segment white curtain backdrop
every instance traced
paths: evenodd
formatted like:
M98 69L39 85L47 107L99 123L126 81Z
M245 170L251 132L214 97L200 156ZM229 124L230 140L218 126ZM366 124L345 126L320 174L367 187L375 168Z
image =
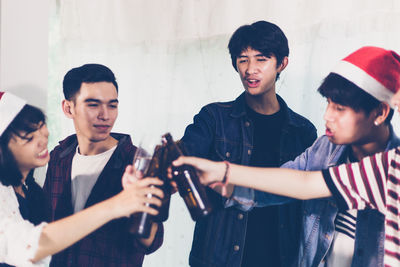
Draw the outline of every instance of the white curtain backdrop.
M61 114L62 76L71 68L87 63L101 63L111 68L116 76L120 87L119 96L120 102L119 117L113 131L130 133L136 145L140 136L146 132L159 133L170 131L177 140L182 136L185 128L203 105L216 101L232 100L242 92L241 82L231 64L227 46L230 36L239 26L261 20L267 20L280 26L288 37L290 50L289 64L277 84L277 91L287 102L290 107L311 120L322 134L324 130L323 114L326 101L315 92L321 81L341 58L362 46L375 45L400 52L400 0L339 0L335 1L315 0L176 0L161 1L147 0L59 0L52 2L50 21L50 33L48 111L48 119L51 136L51 147L73 131L73 124ZM144 266L187 266L194 224L177 193L171 202L170 218L165 224L165 240L161 249L145 258Z

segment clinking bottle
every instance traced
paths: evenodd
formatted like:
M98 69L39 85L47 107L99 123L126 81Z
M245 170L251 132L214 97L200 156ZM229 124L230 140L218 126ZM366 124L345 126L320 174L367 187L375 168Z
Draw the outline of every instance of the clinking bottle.
M130 219L130 223L129 232L141 238L148 238L150 234L152 222L162 222L168 219L169 212L169 208L171 192L171 188L169 184L166 179L166 175L163 171L163 167L165 154L165 146L157 146L152 157L148 168L146 172L143 177L158 177L163 180L164 180L164 184L160 188L164 193L164 197L162 200L162 206L158 208L159 214L155 216L142 212L131 215Z
M162 186L157 186L164 192L164 197L161 199L162 203L161 207L157 208L159 212L157 215L153 216L153 221L158 222L163 222L167 220L169 216L169 211L171 195L172 188L169 180L167 176L167 157L166 148L164 144L158 151L156 151L155 155L157 159L157 170L149 174L149 176L157 177L164 182Z
M172 172L173 180L176 182L180 196L182 197L188 209L193 220L195 221L204 217L208 215L212 211L212 207L210 202L209 202L205 188L200 182L197 174L195 170L192 166L186 165L181 166L172 168ZM168 134L163 135L162 142L166 145L166 149L168 154L168 161L171 162L175 160L179 157L184 155L181 148L174 142L172 137L170 133L166 133Z

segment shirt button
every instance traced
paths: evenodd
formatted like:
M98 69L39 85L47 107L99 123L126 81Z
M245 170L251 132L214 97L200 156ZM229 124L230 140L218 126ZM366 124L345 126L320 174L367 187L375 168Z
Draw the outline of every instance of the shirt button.
M244 215L240 213L239 215L238 213L238 219L241 220L242 220L244 216L242 216Z
M250 122L246 121L245 124L246 127L249 127L250 126Z
M248 155L251 155L251 150L249 148L248 153Z
M239 251L239 248L241 248L237 245L234 246L234 251Z
M226 152L226 154L225 154L228 159L230 156L230 152Z

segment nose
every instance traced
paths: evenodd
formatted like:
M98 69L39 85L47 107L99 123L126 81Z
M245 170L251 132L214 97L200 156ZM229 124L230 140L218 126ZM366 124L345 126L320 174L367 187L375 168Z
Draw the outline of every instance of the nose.
M246 74L252 74L256 73L257 67L255 60L249 59L248 62L246 69Z
M99 110L98 118L102 120L108 120L109 118L109 112L107 107L105 106L101 106Z
M39 130L39 134L41 142L46 143L46 145L47 145L49 133L48 129L45 123Z
M326 109L323 117L326 122L332 122L333 120L333 115L330 107L328 103L328 105Z
M40 132L43 136L47 138L49 136L49 132L46 124L45 124L40 128Z

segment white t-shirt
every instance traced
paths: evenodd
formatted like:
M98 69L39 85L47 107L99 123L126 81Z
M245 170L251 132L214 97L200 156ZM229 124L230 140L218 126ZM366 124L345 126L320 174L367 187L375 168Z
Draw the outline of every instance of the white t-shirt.
M335 219L335 231L332 243L327 254L325 258L324 264L319 265L325 267L350 267L353 259L355 242L355 236L357 216L357 210L345 210L338 213ZM348 155L347 159L347 163L351 163L350 157Z
M117 146L115 146L110 149L102 153L95 155L89 155L87 156L79 154L79 147L77 147L76 152L72 161L71 174L71 181L72 205L74 209L74 213L84 209L88 198L100 174L111 157Z
M349 211L339 212L335 220L335 229L334 238L327 256L326 255L325 267L350 267L352 262L354 252L355 240L355 232L356 226L357 210L347 210Z
M400 190L400 147L389 151L377 154L363 159L359 162L330 168L323 171L325 181L329 189L341 210L362 209L376 209L385 216L384 265L396 267L400 266L400 227L400 198L399 194Z
M38 248L39 241L42 230L46 223L42 223L37 226L35 226L27 220L24 220L20 214L18 201L12 186L5 186L0 183L0 263L6 263L10 265L14 265L19 267L46 266L49 264L51 257L48 257L34 264L30 261L34 256Z

